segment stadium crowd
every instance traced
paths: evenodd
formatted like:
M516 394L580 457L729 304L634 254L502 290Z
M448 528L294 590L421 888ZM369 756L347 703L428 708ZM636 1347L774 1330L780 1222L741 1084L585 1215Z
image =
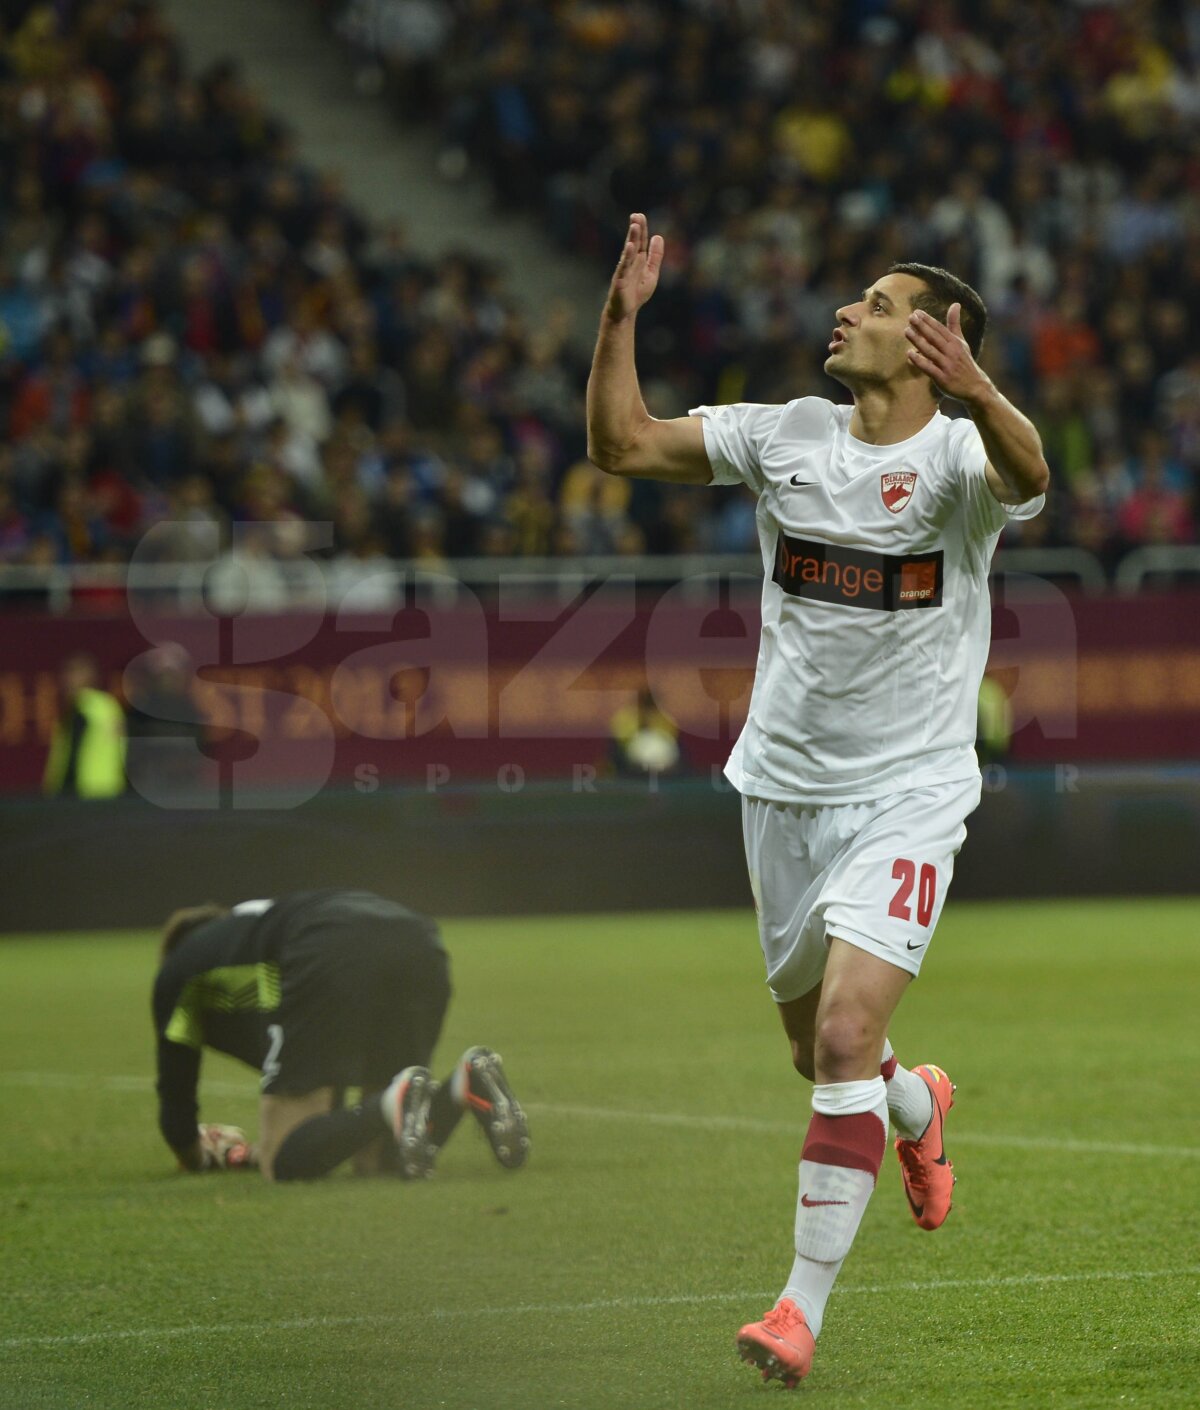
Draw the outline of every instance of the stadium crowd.
M695 402L841 393L819 371L834 308L892 258L942 261L977 282L994 309L989 367L1035 410L1058 481L1054 512L1022 528L1026 540L1084 544L1110 562L1133 543L1193 541L1200 456L1200 156L1199 24L1179 5L1056 5L1007 0L959 9L949 2L532 4L519 0L323 0L328 17L381 59L408 116L434 114L446 134L448 172L457 153L487 168L505 205L540 209L564 246L611 264L630 209L644 208L667 237L668 268L640 332L650 409L673 416ZM739 490L699 491L606 479L584 460L582 397L586 376L566 308L531 329L493 266L467 254L417 259L398 226L374 229L347 203L336 176L312 171L232 63L193 76L153 0L0 0L0 563L121 562L151 524L171 521L155 552L175 560L206 556L227 528L315 518L333 522L332 556L354 566L385 558L752 550L753 506ZM263 552L291 552L276 530L261 532Z
M345 201L336 179L310 170L231 64L192 77L162 15L144 0L83 0L55 5L1 0L0 141L5 176L0 191L0 562L32 564L125 560L148 526L170 520L153 552L181 561L210 554L214 532L244 524L246 544L286 555L297 541L275 529L256 538L254 525L308 519L333 522L332 555L343 560L671 549L684 545L686 521L603 481L583 458L582 390L587 368L567 346L570 310L560 309L533 332L525 327L497 272L481 260L451 253L433 264L413 257L400 228L370 229Z
M445 136L447 171L471 161L490 172L503 204L539 210L562 244L610 266L634 209L666 236L667 260L659 291L639 319L639 358L675 407L713 400L779 401L808 393L841 396L821 372L833 309L894 259L943 264L977 285L993 312L987 367L1037 419L1057 481L1051 511L1021 528L1026 542L1079 543L1110 562L1133 544L1195 541L1200 448L1200 10L1179 0L1156 4L1091 0L678 0L544 4L529 0L317 0L338 28L369 54L408 117L432 113Z

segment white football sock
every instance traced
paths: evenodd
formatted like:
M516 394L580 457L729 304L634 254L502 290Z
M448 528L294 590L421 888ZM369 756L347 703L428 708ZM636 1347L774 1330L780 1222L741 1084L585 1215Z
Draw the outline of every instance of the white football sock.
M390 1130L396 1132L396 1107L398 1096L399 1073L389 1084L379 1095L379 1108Z
M789 1280L779 1298L793 1301L804 1314L814 1338L820 1333L826 1302L844 1258L849 1251L872 1192L886 1143L887 1129L886 1083L881 1077L868 1080L814 1086L812 1117L799 1168L799 1191L795 1230L795 1258Z
M924 1134L933 1116L933 1097L928 1085L912 1072L900 1065L896 1059L890 1041L885 1038L880 1070L886 1082L888 1111L899 1135L906 1140L917 1140Z

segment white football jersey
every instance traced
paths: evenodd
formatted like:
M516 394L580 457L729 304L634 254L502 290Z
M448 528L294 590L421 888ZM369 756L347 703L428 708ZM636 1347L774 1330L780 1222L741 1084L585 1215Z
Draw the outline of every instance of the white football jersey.
M714 484L746 483L758 496L757 523L764 564L761 641L747 721L727 763L726 776L742 794L771 800L822 803L862 802L895 792L979 776L975 750L977 695L990 644L989 562L1007 517L1029 518L1041 511L1044 496L1015 507L1001 505L987 488L985 450L973 421L936 414L920 432L901 443L879 446L860 441L848 432L853 407L808 396L782 405L700 406L689 413L701 416Z

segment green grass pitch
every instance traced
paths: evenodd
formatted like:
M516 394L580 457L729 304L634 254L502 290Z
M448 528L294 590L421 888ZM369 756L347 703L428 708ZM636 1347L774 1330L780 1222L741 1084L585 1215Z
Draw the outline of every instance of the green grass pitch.
M469 1122L442 1154L436 1179L417 1186L339 1176L311 1185L270 1188L255 1176L178 1176L155 1130L148 997L155 942L143 934L0 941L0 1099L4 1114L0 1158L0 1406L17 1410L101 1408L385 1410L719 1409L782 1404L733 1353L735 1329L767 1308L790 1268L796 1161L809 1107L762 983L752 916L740 913L447 922L457 991L435 1065L440 1071L471 1041L495 1045L530 1112L534 1151L524 1172L502 1172ZM1195 1096L1200 1059L1200 901L949 905L923 976L908 994L891 1034L901 1062L938 1061L960 1087L947 1141L960 1176L954 1213L935 1235L912 1225L892 1153L831 1303L812 1374L795 1399L837 1408L1200 1406L1200 1135ZM204 1116L255 1125L255 1075L209 1057Z

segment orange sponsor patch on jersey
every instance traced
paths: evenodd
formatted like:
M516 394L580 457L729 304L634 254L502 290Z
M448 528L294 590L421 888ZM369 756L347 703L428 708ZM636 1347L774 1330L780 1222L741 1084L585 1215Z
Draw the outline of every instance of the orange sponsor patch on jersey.
M899 595L902 603L930 600L940 591L938 564L930 561L913 561L902 563L899 582Z
M772 580L788 594L813 600L884 611L941 606L945 554L941 551L905 556L869 552L780 534L777 541Z

